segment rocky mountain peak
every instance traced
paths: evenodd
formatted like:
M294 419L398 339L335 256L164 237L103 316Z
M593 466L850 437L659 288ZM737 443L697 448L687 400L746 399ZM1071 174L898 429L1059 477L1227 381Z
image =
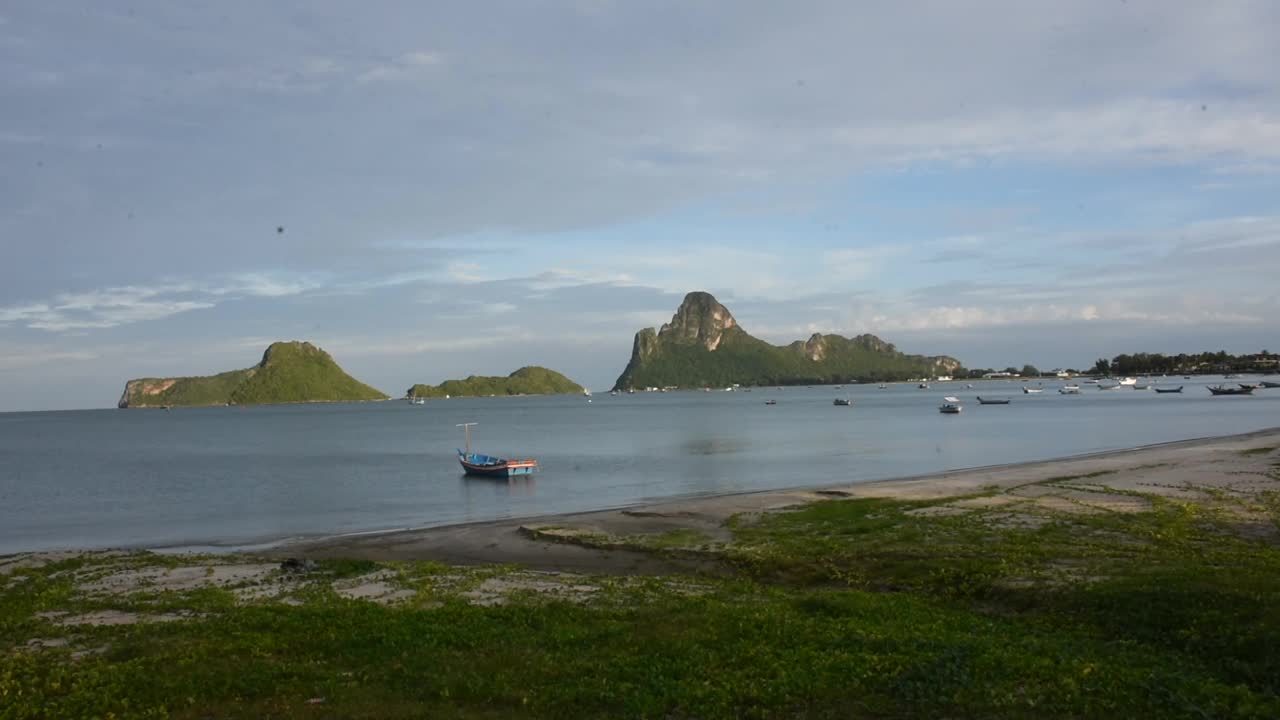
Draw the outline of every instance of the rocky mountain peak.
M658 336L685 342L701 344L709 350L714 351L719 347L725 331L737 325L736 321L728 309L716 300L711 294L699 290L687 294L670 322L662 326Z

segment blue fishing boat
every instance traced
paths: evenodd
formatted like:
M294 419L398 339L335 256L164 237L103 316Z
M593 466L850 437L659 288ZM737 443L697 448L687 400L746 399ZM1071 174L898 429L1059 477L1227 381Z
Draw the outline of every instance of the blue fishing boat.
M514 476L532 474L538 467L537 460L532 458L518 459L509 459L496 457L470 452L470 427L479 423L465 423L457 425L465 428L465 450L457 450L459 461L463 468L466 475L507 478Z

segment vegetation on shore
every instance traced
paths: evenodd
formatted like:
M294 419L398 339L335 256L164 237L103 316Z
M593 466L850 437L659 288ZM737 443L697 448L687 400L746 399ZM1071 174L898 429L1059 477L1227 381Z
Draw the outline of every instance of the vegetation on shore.
M415 384L406 393L407 397L433 398L454 397L476 397L520 395L581 394L584 388L558 372L539 366L525 366L505 377L495 376L471 376L461 380L448 380L437 385Z
M235 404L239 405L308 402L343 402L387 399L387 395L351 377L323 350L308 342L275 342L267 348L260 363L254 367L203 377L161 378L146 378L128 381L119 407L191 406Z
M722 387L737 384L758 386L888 381L949 374L961 365L951 357L910 355L900 352L895 346L867 333L850 339L837 335L814 334L807 340L779 347L754 337L740 327L727 308L706 292L689 292L671 320L658 331L647 327L636 334L630 361L615 383L615 389L658 387Z
M1275 355L1264 349L1258 353L1238 355L1229 354L1224 351L1169 355L1153 353L1120 354L1111 359L1099 358L1090 372L1096 374L1136 375L1160 373L1172 374L1181 373L1226 372L1274 372L1280 368L1280 355Z
M716 545L696 533L652 538L651 553L694 552L719 559L731 576L651 578L532 575L509 567L451 568L435 563L326 562L299 576L281 570L256 583L193 587L183 567L216 576L224 559L134 555L67 559L42 567L0 566L0 718L75 717L699 717L1061 717L1280 717L1280 497L1267 491L1249 499L1204 487L1198 500L1100 490L1095 477L1061 477L1028 486L1029 496L1057 488L1084 488L1148 508L1141 512L1044 513L1036 523L1019 522L987 493L936 500L841 499L733 522L731 541ZM361 578L396 590L395 601L383 606L346 591ZM114 564L150 578L132 592L105 591ZM168 620L93 626L72 620L110 611ZM1269 447L1272 479L1280 480L1280 457ZM963 515L947 511L958 506L991 508Z

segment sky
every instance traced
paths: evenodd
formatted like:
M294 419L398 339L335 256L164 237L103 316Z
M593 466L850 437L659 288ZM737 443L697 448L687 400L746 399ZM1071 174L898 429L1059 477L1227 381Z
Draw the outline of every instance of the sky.
M874 333L908 352L953 355L969 367L1085 367L1121 352L1273 351L1280 347L1280 5L1271 1L1204 3L1133 0L1058 2L618 2L595 0L484 2L93 2L52 0L0 6L0 411L114 406L127 378L204 374L254 365L272 340L308 340L326 349L353 375L395 396L414 384L546 364L593 388L608 388L627 362L635 331L667 321L688 290L713 292L750 334L778 343L823 333Z

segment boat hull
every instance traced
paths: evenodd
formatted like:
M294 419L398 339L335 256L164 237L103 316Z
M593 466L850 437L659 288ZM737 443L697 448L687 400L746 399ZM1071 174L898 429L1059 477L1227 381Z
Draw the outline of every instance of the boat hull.
M538 467L536 459L506 459L474 454L469 454L459 451L459 461L466 475L488 477L508 478L514 476L532 474Z

